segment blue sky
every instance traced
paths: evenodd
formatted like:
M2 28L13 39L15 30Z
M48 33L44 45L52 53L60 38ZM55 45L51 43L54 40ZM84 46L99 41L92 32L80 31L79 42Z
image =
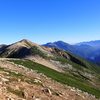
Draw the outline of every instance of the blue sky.
M56 41L61 40L70 44L84 41L99 40L100 40L100 0L0 0L0 44L10 44L19 41L23 39L27 39L34 42L38 44L43 44L48 42L52 42Z

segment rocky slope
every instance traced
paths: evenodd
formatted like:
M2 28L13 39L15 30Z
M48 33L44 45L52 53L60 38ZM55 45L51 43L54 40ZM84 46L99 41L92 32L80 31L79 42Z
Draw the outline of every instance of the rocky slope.
M90 95L87 93L73 87L71 87L67 85L62 84L53 80L41 73L37 73L37 71L31 70L27 68L24 66L12 63L14 62L12 62L7 61L10 59L0 59L0 92L0 100L97 100L94 96Z

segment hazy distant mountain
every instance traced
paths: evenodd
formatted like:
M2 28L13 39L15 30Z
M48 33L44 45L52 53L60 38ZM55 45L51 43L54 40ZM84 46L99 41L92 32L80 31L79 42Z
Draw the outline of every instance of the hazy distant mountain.
M99 49L100 49L100 40L96 40L94 41L83 42L77 43L74 45L85 45L83 44L88 45L95 48L96 50Z
M62 41L52 42L45 44L44 45L44 46L51 47L56 47L62 49L63 49L72 53L76 55L86 59L91 62L96 62L100 61L99 57L100 59L100 40L96 40L96 41L83 42L77 43L73 45L71 45L67 43Z
M58 42L53 42L52 44L52 42L45 44L44 45L44 46L51 47L55 47L66 50L67 51L71 52L76 55L84 58L87 58L94 55L94 53L95 49L92 47L88 45L83 44L81 45L82 44L78 45L71 45L65 42L61 41L56 41Z
M94 48L95 50L92 55L92 56L87 58L88 61L95 62L100 62L100 40L95 40L95 41L81 42L74 45L78 46L83 45L88 45Z

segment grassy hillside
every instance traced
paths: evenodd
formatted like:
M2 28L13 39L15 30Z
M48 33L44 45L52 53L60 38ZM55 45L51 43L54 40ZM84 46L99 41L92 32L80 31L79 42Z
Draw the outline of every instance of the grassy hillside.
M99 74L100 74L100 67L92 63L91 63L84 59L73 54L69 52L67 52L70 56L71 57L71 61L80 65L86 68Z
M99 90L95 88L90 86L92 85L88 84L86 80L82 79L79 77L76 78L76 77L69 75L71 74L66 74L58 72L45 66L39 64L29 60L22 59L20 60L8 60L17 64L18 64L22 65L31 69L36 70L39 72L37 73L42 73L47 76L51 78L52 78L52 79L64 84L68 84L70 86L78 88L83 91L90 93L88 94L93 94L94 95L98 98L100 98L100 90Z

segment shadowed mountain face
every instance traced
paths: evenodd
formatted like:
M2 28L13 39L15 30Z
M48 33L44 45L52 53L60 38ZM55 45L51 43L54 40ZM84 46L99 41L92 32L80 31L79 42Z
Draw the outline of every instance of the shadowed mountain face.
M36 54L34 53L36 52L32 52L32 48L38 45L35 45L37 44L30 42L32 41L26 40L25 39L23 40L18 42L7 46L8 45L4 46L1 46L0 51L0 57L4 57L13 58L25 58L27 56Z
M12 60L12 59L8 61L14 62L15 64L19 64L23 66L25 66L31 69L32 70L36 70L39 72L37 73L42 73L52 79L64 84L68 84L68 85L73 87L78 88L83 91L87 92L91 94L96 95L96 97L100 97L99 95L100 91L100 67L92 63L88 62L88 61L65 50L62 50L65 49L74 51L77 53L81 54L82 50L78 52L77 48L81 49L88 52L89 49L92 48L86 45L82 45L79 47L70 45L61 41L57 42L53 43L55 44L50 43L51 47L53 45L56 47L52 47L52 48L39 45L36 44L28 40L25 39L23 40L10 45L4 45L0 46L0 57L3 58L22 58L20 59ZM62 48L64 48L63 49L59 49ZM87 49L88 47L88 51ZM58 47L60 48L57 48ZM91 51L92 53L92 50Z
M7 45L0 45L0 50L2 50L8 47Z

